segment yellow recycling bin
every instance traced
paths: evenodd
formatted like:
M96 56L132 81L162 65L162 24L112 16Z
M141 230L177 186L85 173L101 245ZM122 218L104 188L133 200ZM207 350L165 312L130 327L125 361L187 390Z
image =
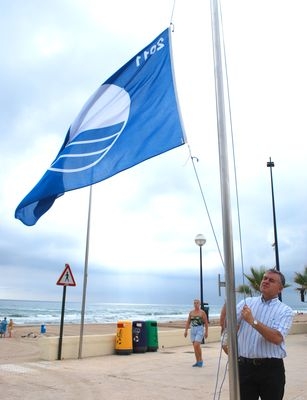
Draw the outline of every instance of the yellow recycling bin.
M117 329L115 346L115 350L116 354L122 355L126 355L131 354L133 350L132 329L132 322L130 321L118 321L117 324Z

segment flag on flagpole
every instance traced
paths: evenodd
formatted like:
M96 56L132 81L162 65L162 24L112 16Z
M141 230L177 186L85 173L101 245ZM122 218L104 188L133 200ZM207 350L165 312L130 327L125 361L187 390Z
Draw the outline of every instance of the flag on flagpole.
M170 29L167 29L114 74L91 96L69 128L63 144L57 156L42 178L27 196L21 201L15 212L15 217L28 226L34 225L42 215L48 211L58 197L68 191L95 184L144 161L184 144L186 141L177 101L172 65L170 35Z

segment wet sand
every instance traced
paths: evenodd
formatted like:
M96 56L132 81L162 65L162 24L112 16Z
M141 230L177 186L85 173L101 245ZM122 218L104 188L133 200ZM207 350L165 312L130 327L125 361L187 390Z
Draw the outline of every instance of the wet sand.
M37 340L41 335L41 326L25 325L15 325L12 338L0 338L0 363L10 363L26 361L34 361L39 360L39 349L37 345ZM85 324L83 328L83 335L116 334L117 325L115 322L110 324ZM185 321L170 321L168 322L158 323L158 329L184 329ZM80 336L80 325L76 324L64 324L63 336ZM45 336L59 336L60 332L60 325L46 325L46 333L42 334ZM307 323L307 313L295 315L294 324ZM211 319L209 326L215 326L219 323L218 319Z

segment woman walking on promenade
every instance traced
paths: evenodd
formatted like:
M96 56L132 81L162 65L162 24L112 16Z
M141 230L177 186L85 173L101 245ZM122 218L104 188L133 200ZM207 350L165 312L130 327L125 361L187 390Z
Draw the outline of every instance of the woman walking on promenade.
M206 313L201 309L200 300L196 299L194 301L194 309L190 312L185 326L184 337L187 337L187 333L190 326L190 335L194 350L196 362L192 367L202 367L203 365L202 353L201 344L204 338L208 338L208 321Z

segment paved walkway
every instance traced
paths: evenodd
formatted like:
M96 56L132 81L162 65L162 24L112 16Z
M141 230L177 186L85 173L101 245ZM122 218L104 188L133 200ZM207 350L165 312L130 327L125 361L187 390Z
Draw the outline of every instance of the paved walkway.
M228 387L227 358L220 350L219 343L211 343L203 346L205 364L204 368L192 368L194 357L191 346L180 347L166 350L160 349L158 352L126 355L114 355L77 360L45 361L10 363L0 364L1 398L13 400L52 400L56 399L73 400L79 399L94 400L110 399L115 400L156 400L170 400L203 399L224 400L229 399ZM288 356L286 360L287 382L284 400L307 400L307 334L288 336L287 341ZM220 397L218 392L221 388Z

